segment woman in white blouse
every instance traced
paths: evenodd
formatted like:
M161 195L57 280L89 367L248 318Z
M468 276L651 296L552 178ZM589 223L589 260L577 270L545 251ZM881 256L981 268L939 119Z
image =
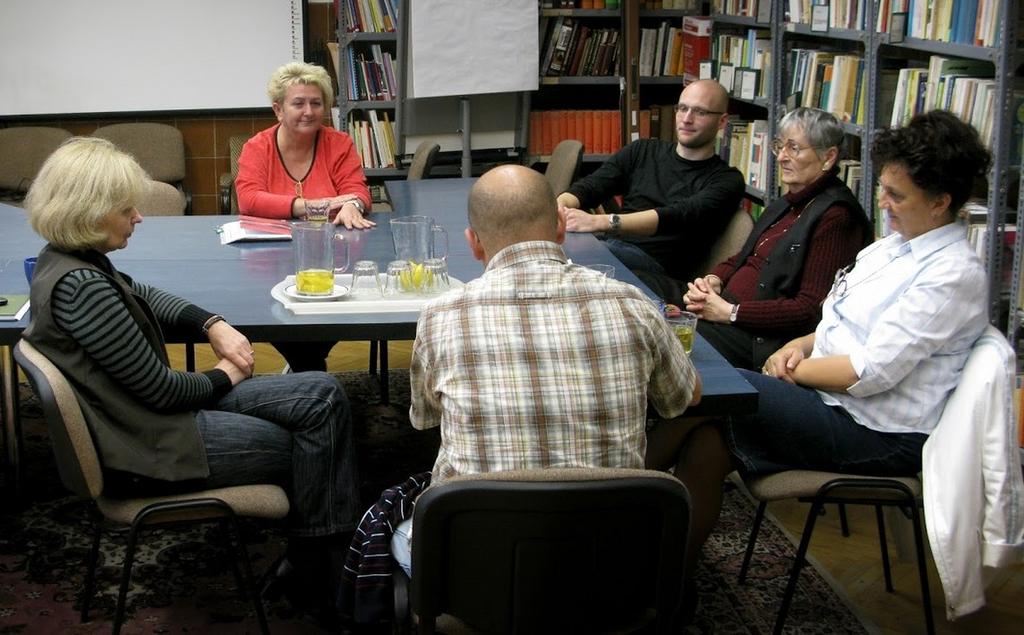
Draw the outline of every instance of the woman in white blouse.
M721 510L721 480L735 468L748 475L803 468L884 476L913 474L921 467L921 450L959 376L971 347L987 325L987 281L983 266L968 243L964 224L957 217L972 190L975 178L984 175L991 160L976 131L945 110L915 116L906 127L879 132L871 148L873 162L880 171L878 207L893 233L860 251L853 266L838 272L815 332L789 342L769 357L760 372L739 371L759 392L758 413L700 426L691 433L681 451L675 473L689 488L695 510L688 565L692 567Z

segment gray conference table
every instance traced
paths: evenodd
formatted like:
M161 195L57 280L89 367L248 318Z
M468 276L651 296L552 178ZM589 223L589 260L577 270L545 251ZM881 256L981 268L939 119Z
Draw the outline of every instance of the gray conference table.
M229 322L254 341L414 339L417 313L381 313L294 315L270 296L270 288L293 272L290 242L239 243L221 246L216 228L235 217L215 216L188 216L184 217L149 217L137 226L127 248L109 254L116 267L140 281L167 290L226 317ZM473 258L462 236L466 223L466 198L473 179L436 179L416 181L393 181L388 183L394 214L371 214L378 227L368 231L345 231L350 241L353 259L372 259L383 267L395 256L388 219L395 215L421 214L431 216L449 231L450 247L448 263L451 274L464 282L480 275L483 266ZM715 351L698 336L691 356L703 379L703 398L692 414L717 415L750 412L756 408L757 392ZM36 255L44 242L30 229L23 209L0 204L0 265L7 264L0 273L0 294L29 292L22 265L23 258ZM8 464L16 485L19 477L20 425L17 419L17 374L10 351L28 322L27 316L20 321L0 321L0 345L2 349L4 433ZM593 235L568 233L565 245L566 254L577 264L615 264L617 278L634 284L651 294ZM188 342L186 334L168 332L168 341Z

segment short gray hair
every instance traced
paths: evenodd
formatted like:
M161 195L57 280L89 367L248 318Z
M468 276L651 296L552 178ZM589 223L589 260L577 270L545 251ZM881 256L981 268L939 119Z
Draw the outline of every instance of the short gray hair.
M780 119L778 129L780 135L786 131L795 128L801 130L817 153L835 146L841 156L845 137L845 132L842 125L836 117L830 113L816 108L801 107L787 113Z

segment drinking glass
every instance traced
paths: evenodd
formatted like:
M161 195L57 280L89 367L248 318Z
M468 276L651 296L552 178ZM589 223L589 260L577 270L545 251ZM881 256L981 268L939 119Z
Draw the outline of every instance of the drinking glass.
M421 288L423 294L438 294L447 291L450 287L450 281L448 275L447 265L445 260L440 258L430 258L425 261L423 265L423 276Z
M307 199L304 203L306 215L305 220L312 222L324 222L328 219L330 204L329 199L315 199L311 200Z
M411 275L411 267L409 262L405 260L394 260L388 264L385 283L384 296L394 296L412 292Z
M683 346L688 356L691 353L695 336L695 332L698 316L691 312L683 311L678 317L666 318L666 320L670 325L675 335Z
M356 296L361 296L365 299L369 299L382 296L383 292L378 275L379 271L377 263L373 261L366 260L356 261L353 270L352 286L351 293Z
M584 265L589 269L599 272L606 278L611 279L615 279L615 269L614 265L604 264L589 264L591 265Z

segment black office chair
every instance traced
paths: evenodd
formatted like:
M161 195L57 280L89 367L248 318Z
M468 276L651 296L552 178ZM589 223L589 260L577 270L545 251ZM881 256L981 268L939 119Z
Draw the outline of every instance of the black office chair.
M649 470L599 468L510 471L461 477L429 488L417 501L414 516L412 580L395 567L396 626L404 633L416 613L419 634L433 633L438 616L448 615L475 629L490 633L592 632L654 624L657 633L679 633L675 622L682 598L685 549L690 523L690 504L687 489L671 475Z

